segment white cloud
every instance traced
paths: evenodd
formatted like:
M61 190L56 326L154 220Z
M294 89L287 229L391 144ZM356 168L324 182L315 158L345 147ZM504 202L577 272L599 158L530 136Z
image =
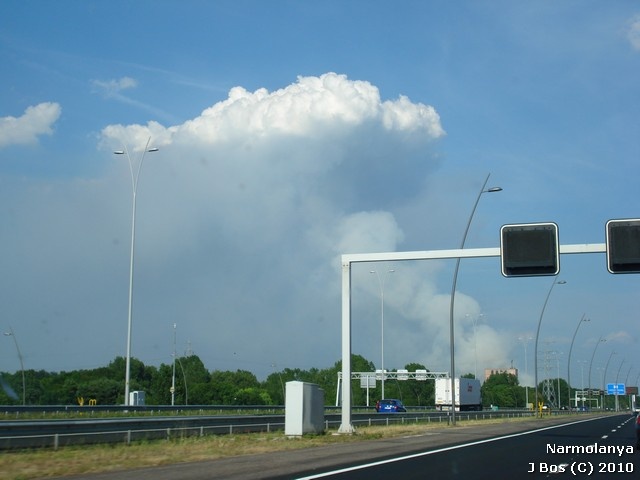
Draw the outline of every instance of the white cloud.
M92 86L96 87L108 95L116 94L124 90L135 88L137 87L138 83L135 79L126 76L119 79L103 80L92 80Z
M359 212L343 218L337 226L334 238L334 247L337 253L378 252L395 251L398 245L402 240L403 235L392 215L388 212Z
M433 107L420 104L413 104L406 96L402 96L396 101L386 101L383 105L383 115L385 128L392 129L405 130L410 132L414 131L423 130L429 131L434 138L441 137L444 133L441 125L439 116Z
M634 18L631 22L627 33L627 37L629 40L633 48L640 51L640 15Z
M607 341L613 343L615 342L624 344L635 343L635 339L632 335L625 331L616 331L618 332L613 332L607 335Z
M51 135L53 132L53 126L60 116L61 112L61 107L58 103L45 102L37 105L28 107L22 116L17 118L10 116L0 118L0 148L12 145L27 145L37 143L39 135Z
M125 318L131 190L127 158L109 153L126 145L135 169L148 139L161 150L145 157L137 199L134 356L146 362L168 361L163 350L166 332L157 326L178 323L181 334L193 341L191 346L210 369L228 367L219 363L230 348L248 362L251 370L274 363L293 367L328 366L339 358L340 253L400 250L405 236L387 199L391 193L395 203L421 199L424 180L439 163L426 153L431 143L445 134L435 108L403 98L382 101L378 89L368 82L350 80L346 76L330 73L317 77L300 77L294 84L271 93L262 88L251 93L240 87L232 88L227 99L203 110L202 115L178 125L109 125L102 130L100 140L112 166L103 180L30 191L31 205L44 205L32 210L28 219L17 216L14 221L42 232L32 234L30 248L71 267L81 251L73 242L52 244L40 241L65 223L65 237L82 239L83 262L81 272L61 277L76 279L72 286L56 283L56 292L44 285L52 282L44 273L27 291L38 289L51 296L42 305L63 305L70 292L87 300L87 306L73 305L79 316L91 311L91 324L102 330L94 336L110 348L107 355L119 354L121 330L113 331L113 319ZM390 296L389 305L413 327L401 332L409 344L415 341L415 325L431 339L447 334L438 317L448 296L439 296L431 274L437 269L423 266L394 279L398 293ZM47 344L69 344L72 349L86 349L88 356L106 348L48 337ZM419 344L403 352L412 361L423 359L424 347ZM51 327L46 333L52 337L70 330ZM67 306L57 308L67 316L72 314ZM113 357L93 360L107 363Z
M146 156L139 186L136 246L136 329L146 334L134 338L134 355L146 362L167 361L157 349L165 340L157 325L178 323L208 368L225 367L215 363L230 348L241 352L252 370L273 363L295 367L328 366L339 358L340 253L393 251L401 249L405 235L386 199L391 193L395 202L423 202L425 179L439 163L425 152L431 142L445 135L435 108L404 98L383 101L377 88L368 82L350 80L346 76L330 73L317 77L300 77L293 85L271 92L261 88L252 93L240 87L231 88L227 99L203 110L201 115L179 125L165 126L155 121L144 125L108 125L101 133L100 143L107 152L127 146L135 168L148 139L161 151ZM47 232L64 223L67 238L82 238L83 274L69 288L61 284L48 303L57 304L72 291L90 300L91 305L75 307L81 314L99 304L104 306L92 315L92 323L108 325L123 312L126 290L120 287L121 305L110 307L114 296L108 284L123 286L128 258L130 184L127 158L108 155L114 167L100 182L81 182L30 192L32 205L50 205L55 214L43 207L40 217L23 220ZM401 327L389 332L389 363L395 369L412 360L424 363L430 368L448 369L448 295L435 284L442 262L401 266L388 284L387 308ZM476 357L469 354L469 325L464 323L465 313L479 313L480 305L461 291L455 296L460 345L459 371L471 371ZM37 240L48 236L32 234L30 248L70 266L81 250L59 241L54 252ZM494 361L499 337L490 329L483 330L477 356L484 362ZM373 299L379 294L366 268L364 280L353 287ZM105 331L95 337L113 336L116 346L122 332ZM125 88L128 82L112 82L111 89ZM100 255L91 255L91 245L99 245ZM45 331L51 336L64 329L52 328ZM112 346L105 355L122 354ZM65 345L69 338L47 341ZM67 211L76 211L72 217L59 218ZM103 351L96 345L87 351Z
M295 322L309 315L325 318L340 299L326 297L339 293L339 255L343 253L397 250L405 237L392 211L384 208L384 200L391 191L412 198L423 185L422 179L432 171L437 162L424 155L430 143L445 135L435 108L404 98L383 101L377 88L368 82L351 80L343 75L329 73L316 77L299 77L295 83L272 92L260 88L252 93L241 87L231 88L227 99L207 108L199 116L178 125L165 126L155 123L134 126L110 125L101 132L103 145L120 149L122 141L132 149L144 147L148 138L162 150L145 167L144 188L155 207L143 215L153 224L154 239L143 255L173 256L179 244L200 256L224 251L222 264L233 264L233 269L225 275L224 301L246 296L245 289L263 291L265 280L277 305L260 305L261 315L279 317L279 329L296 329ZM266 273L261 269L266 265L278 265ZM288 319L273 311L286 310ZM273 334L267 331L260 334L265 338ZM237 311L233 315L255 315ZM320 337L331 334L320 331Z
M297 82L277 91L269 92L265 89L259 89L252 93L241 87L232 87L226 100L204 110L200 116L181 125L169 128L163 133L155 132L166 143L186 141L210 144L233 141L245 144L262 139L269 135L286 135L319 138L328 134L340 136L352 132L354 128L369 122L377 123L387 130L409 133L417 132L426 140L436 139L444 135L437 112L430 106L413 103L402 95L398 100L381 102L379 90L369 82L349 80L346 76L328 72L320 77L299 77ZM103 133L106 138L114 136L108 128Z
M402 239L402 234L390 213L363 208L367 201L378 196L376 191L359 191L375 181L370 175L393 183L393 176L409 175L420 178L420 171L398 168L398 159L407 158L424 163L424 145L444 135L434 108L421 104L413 104L405 96L396 102L382 102L377 88L367 82L349 80L346 76L329 73L318 77L301 77L291 86L269 93L263 88L251 93L240 87L232 88L227 99L204 110L201 115L180 125L165 127L154 121L144 125L110 125L102 130L102 146L120 149L123 143L130 145L130 151L139 151L151 136L153 145L169 152L162 164L181 177L189 178L188 195L196 208L177 214L183 223L193 215L193 222L201 221L198 210L206 207L209 222L219 222L225 231L244 235L259 230L261 242L276 238L294 229L297 237L306 230L306 237L317 246L321 238L330 239L331 245L324 244L327 252L395 248ZM411 134L415 142L403 142ZM411 185L403 185L402 190L409 190ZM165 178L169 185L176 180Z

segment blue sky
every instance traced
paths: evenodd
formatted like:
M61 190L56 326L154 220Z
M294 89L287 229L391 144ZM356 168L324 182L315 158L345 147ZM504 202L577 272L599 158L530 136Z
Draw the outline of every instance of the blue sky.
M562 244L603 243L606 220L639 217L640 143L640 7L636 2L384 1L126 1L107 2L4 1L0 6L0 235L3 244L0 327L14 330L28 368L56 371L98 367L125 353L132 188L127 158L111 154L126 145L135 163L148 139L160 151L147 154L138 184L132 354L148 364L171 363L175 322L179 354L197 353L209 369L247 369L261 377L284 368L326 368L340 359L340 254L458 248L471 210L486 176L504 191L481 197L465 246L498 247L500 226L511 223L556 221ZM609 275L603 254L563 256L559 278L567 283L553 289L541 326L538 377L566 375L569 347L580 318L586 317L575 338L571 362L572 384L588 383L585 362L592 368L592 386L599 386L608 361L607 381L638 381L638 275ZM395 272L385 277L385 369L399 368L416 361L435 371L448 371L448 304L454 261L356 265L353 277L353 351L380 364L380 288L371 270ZM523 384L533 385L533 341L519 341L533 336L552 277L504 279L496 258L463 260L458 278L456 360L459 374L487 368L519 367ZM0 371L20 369L14 347L7 337L0 351Z

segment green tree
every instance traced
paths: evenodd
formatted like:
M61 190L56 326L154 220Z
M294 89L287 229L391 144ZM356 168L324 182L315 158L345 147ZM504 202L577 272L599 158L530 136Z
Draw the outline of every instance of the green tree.
M176 403L193 404L207 404L210 400L210 396L206 394L211 378L210 374L207 370L202 361L197 355L192 355L185 357L180 357L176 359L175 375L176 375L175 385L176 391Z
M151 381L149 393L147 395L147 403L153 405L171 405L171 394L170 390L172 385L172 376L173 374L172 365L168 365L163 363L157 370L156 374ZM183 405L185 401L175 401L174 399L175 404ZM179 383L177 379L175 383Z
M251 387L247 388L243 388L236 391L234 399L234 405L262 405L269 404L264 401L270 402L270 399L267 393L263 389L255 387Z
M212 371L210 384L212 392L212 400L214 404L229 405L236 404L238 392L247 389L254 388L259 389L260 385L254 374L250 372L242 370L237 370L236 372L226 371Z
M101 377L111 379L121 383L120 392L116 399L114 399L114 404L121 404L125 403L124 394L125 389L126 359L123 357L116 357L106 368L102 368L87 372L89 377ZM152 383L155 367L146 367L142 361L132 357L130 359L129 390L132 391L140 390L148 392ZM83 375L84 379L87 376Z
M41 389L41 395L37 402L33 404L47 405L68 404L64 399L67 397L64 387L65 376L68 375L63 372L59 373L50 373L43 371L39 372L39 377Z
M17 393L22 391L21 388L16 391L16 387L14 384L13 376L11 374L4 372L0 372L0 405L8 405L21 404L22 402L21 393Z
M482 392L483 405L486 407L492 405L502 407L515 407L524 405L524 390L519 385L518 379L515 375L506 373L498 373L490 376L484 383L481 390Z
M308 370L288 368L271 373L264 382L259 382L253 373L244 370L208 372L200 358L194 355L176 358L175 381L175 405L239 404L283 405L285 401L286 382L299 381L314 383L325 391L325 405L333 405L338 391L338 375L342 370L342 362L338 361L329 368L320 369L315 367ZM25 371L26 403L34 405L75 405L82 397L86 403L93 398L101 405L124 403L124 382L126 363L125 357L117 356L108 365L94 369L76 370L67 372ZM169 405L171 401L171 387L174 373L172 364L162 364L158 367L145 365L139 359L131 358L130 391L141 390L145 392L147 405ZM433 381L402 381L386 380L385 388L389 394L402 399L408 405L433 405ZM20 404L22 400L22 372L1 373L0 404ZM352 354L351 359L351 372L375 372L375 364L360 355ZM361 406L367 404L367 390L361 388L359 380L352 380L352 405ZM369 391L369 399L371 404L380 397L381 382L377 381L377 387ZM427 370L422 364L411 363L404 366L408 371Z
M86 405L90 399L95 399L97 404L104 405L116 404L122 394L121 387L121 383L113 379L105 378L95 378L81 384L78 388L78 398L83 398Z
M274 372L267 376L266 380L262 384L263 388L268 395L271 400L273 405L285 405L285 381L281 372Z
M362 356L357 354L351 354L351 372L375 372L375 364ZM359 380L351 380L352 401L352 405L360 406L365 405L367 400L366 396L367 394L366 389L361 388ZM370 398L380 398L381 392L381 386L369 390ZM334 364L334 368L337 378L337 372L342 371L342 361L340 360ZM326 393L325 395L325 403L326 401ZM345 378L343 381L347 381Z
M399 393L399 397L405 405L420 406L434 405L435 400L434 395L434 380L421 381L413 378L405 381L398 381L396 383ZM404 369L410 372L414 372L418 370L428 370L424 365L416 363L410 363L405 365Z

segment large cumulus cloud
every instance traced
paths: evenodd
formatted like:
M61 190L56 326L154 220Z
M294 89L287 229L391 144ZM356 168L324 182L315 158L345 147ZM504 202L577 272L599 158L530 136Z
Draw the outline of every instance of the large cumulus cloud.
M92 357L92 363L103 364L123 353L126 313L131 209L131 180L148 140L160 151L146 154L137 187L136 250L132 355L148 363L168 362L172 325L176 322L184 352L200 355L208 369L245 368L264 376L275 365L306 368L329 366L340 357L340 253L402 250L407 234L396 213L399 209L420 210L429 176L439 167L436 141L446 135L434 107L402 97L384 101L375 85L330 72L317 77L303 77L279 90L231 88L227 98L211 104L196 117L175 126L152 121L142 124L106 126L99 135L105 164L103 177L26 187L30 214L11 217L16 232L36 228L41 234L30 236L28 247L15 236L16 259L30 258L26 249L38 252L39 258L53 258L57 261L7 288L42 292L34 318L47 318L32 330L46 337L43 344L64 348L66 356ZM436 282L442 263L405 264L389 283L388 308L398 327L389 336L389 366L400 369L402 362L419 361L438 369L446 355L448 296ZM378 315L376 286L367 267L354 273L354 329ZM365 326L357 338L359 352L375 359L377 329ZM461 292L456 300L461 315L479 312L480 306ZM90 328L89 341L77 342L73 337ZM460 360L468 372L474 357L464 354ZM110 154L127 146L132 171L125 156ZM482 331L489 345L496 345L495 333ZM461 342L468 342L468 327L461 323ZM64 234L46 236L64 224ZM56 358L44 349L45 358ZM56 310L55 319L45 312ZM62 327L71 321L75 329Z
M102 131L102 143L116 149L123 142L133 150L145 145L149 137L164 153L146 171L145 186L155 206L145 214L154 232L144 255L150 258L170 258L179 249L190 254L224 258L211 262L226 270L222 288L225 300L241 304L242 290L249 287L258 290L236 314L253 318L260 309L269 319L266 326L260 323L253 329L267 337L274 321L280 329L296 331L315 317L332 325L330 332L318 332L321 337L338 332L339 278L339 254L348 252L389 251L398 249L405 237L389 206L389 198L409 200L419 193L423 180L439 165L428 153L431 144L445 134L436 110L431 106L410 101L405 95L393 100L382 100L378 88L366 81L352 80L343 75L329 73L316 77L299 77L295 83L272 92L262 89L251 92L239 86L231 89L227 98L203 110L200 115L179 125L165 126L153 121L145 125L110 125ZM212 284L222 281L204 267L202 274ZM268 279L270 296L263 296L264 285L257 283L258 278ZM232 336L232 327L224 327L225 335ZM232 260L235 267L230 271L224 266ZM297 352L309 351L308 344ZM278 306L270 305L276 297ZM194 299L200 305L204 299Z

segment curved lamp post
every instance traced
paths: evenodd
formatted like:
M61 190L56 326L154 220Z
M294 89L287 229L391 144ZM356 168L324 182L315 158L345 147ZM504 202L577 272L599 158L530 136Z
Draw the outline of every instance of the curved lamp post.
M591 320L586 317L586 313L582 315L582 316L578 323L573 336L570 346L568 357L567 371L568 377L567 376L568 386L568 394L569 404L571 401L571 388L570 373L571 369L570 364L573 345L579 329L580 325L584 322L588 322Z
M454 336L454 308L457 279L460 263L460 258L457 257L453 278L450 300L450 310L449 314L450 328L450 369L451 385L450 387L452 404L451 411L451 421L454 426L456 422L455 417L455 359ZM460 249L464 249L464 247L470 226L481 196L484 193L490 193L502 191L502 187L493 187L486 189L485 188L491 174L488 174L478 194L474 205L468 220L462 240Z
M617 352L613 351L612 351L609 357L605 366L605 369L603 373L603 389L602 387L603 394L603 398L602 407L604 410L604 401L606 398L606 388L605 390L606 375L610 361L611 361L612 356L617 354Z
M385 382L384 359L384 287L385 281L387 274L395 273L395 270L391 269L384 273L381 278L380 274L375 270L370 271L371 274L376 274L378 281L380 291L381 309L381 391L382 399L386 398L385 397Z
M281 373L276 371L277 366L276 363L272 363L271 366L274 370L274 373L277 373L280 381L283 398L283 404L285 403L286 399L285 385L284 384Z
M538 346L539 336L541 324L546 307L552 291L556 284L566 284L566 281L561 280L557 280L554 278L552 283L549 289L544 303L540 314L537 329L535 340L534 362L535 392L534 402L536 402L535 408L537 407L538 397Z
M21 354L16 337L11 327L9 327L9 331L4 333L5 336L12 336L16 349L18 357L20 362L22 377L22 406L26 405L26 387L25 374L22 354Z
M585 360L579 360L578 363L580 364L581 370L581 386L582 396L581 394L582 408L584 409L585 394L584 393L584 365L588 362ZM577 409L577 397L576 400L575 406Z
M176 360L178 363L182 372L184 384L185 392L185 405L188 405L188 394L187 381L186 374L181 361L179 357L176 357Z
M597 348L598 347L600 343L602 343L606 342L606 339L602 338L602 335L598 340L594 348L594 350L591 359L589 368L588 381L587 379L588 385L588 390L591 390L591 375L593 362Z
M129 283L128 320L126 356L125 391L124 406L130 405L129 393L130 389L131 340L132 326L133 281L134 269L135 224L136 212L137 187L146 152L156 152L159 148L149 148L151 137L148 138L136 170L134 167L126 145L123 150L116 151L112 152L117 155L126 155L130 168L132 187L132 222L131 235L130 258Z
M624 357L617 372L616 377L616 382L615 380L616 385L615 390L615 412L619 411L619 397L618 390L619 378L620 372L624 363L626 359Z
M633 366L632 364L629 368L628 372L625 379L625 386L627 386L629 385L628 380L631 372L633 368Z

